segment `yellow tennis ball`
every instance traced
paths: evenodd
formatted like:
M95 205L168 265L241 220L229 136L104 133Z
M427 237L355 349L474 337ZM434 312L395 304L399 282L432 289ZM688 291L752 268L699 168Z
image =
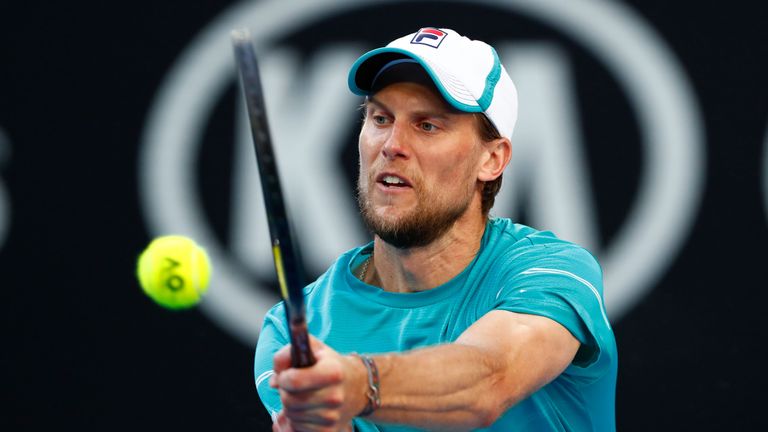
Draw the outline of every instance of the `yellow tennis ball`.
M211 266L206 252L191 239L183 236L172 235L160 237L153 240L139 257L137 267L137 277L144 292L157 303L169 309L183 309L195 306L207 290L211 272Z

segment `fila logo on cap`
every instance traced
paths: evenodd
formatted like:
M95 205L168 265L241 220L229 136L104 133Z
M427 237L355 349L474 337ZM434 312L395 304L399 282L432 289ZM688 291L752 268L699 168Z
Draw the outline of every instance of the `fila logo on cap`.
M435 28L422 28L416 33L411 42L413 44L421 44L433 47L434 48L438 48L440 44L447 34L447 33Z

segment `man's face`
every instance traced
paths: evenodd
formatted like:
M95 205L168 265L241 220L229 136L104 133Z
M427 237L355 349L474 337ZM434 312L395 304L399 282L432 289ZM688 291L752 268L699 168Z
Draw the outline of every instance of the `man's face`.
M474 199L476 205L471 208L479 212L479 185L477 177L483 146L478 134L475 116L453 110L434 90L419 84L403 82L387 86L370 98L365 107L366 115L359 139L360 171L358 186L360 210L366 223L373 232L388 243L401 248L425 246L444 233L460 218L464 216Z

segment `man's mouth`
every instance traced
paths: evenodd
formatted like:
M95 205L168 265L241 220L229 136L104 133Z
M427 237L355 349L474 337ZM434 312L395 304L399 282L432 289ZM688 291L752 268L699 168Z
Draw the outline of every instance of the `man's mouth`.
M396 175L386 173L388 174L382 174L378 176L377 181L378 183L383 185L386 187L393 187L397 188L410 187L410 183L405 179Z

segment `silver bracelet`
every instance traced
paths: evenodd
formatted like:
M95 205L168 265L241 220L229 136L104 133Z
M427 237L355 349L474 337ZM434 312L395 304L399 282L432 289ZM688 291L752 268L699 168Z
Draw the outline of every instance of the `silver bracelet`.
M371 357L355 353L352 353L352 355L359 357L365 366L367 371L368 387L368 391L366 394L368 401L365 408L357 415L361 416L367 416L373 413L377 409L381 407L379 373L375 362Z

